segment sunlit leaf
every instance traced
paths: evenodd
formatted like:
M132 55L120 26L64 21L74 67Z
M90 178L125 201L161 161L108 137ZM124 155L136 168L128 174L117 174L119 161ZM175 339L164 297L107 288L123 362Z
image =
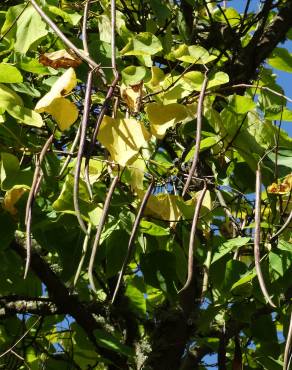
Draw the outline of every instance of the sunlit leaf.
M54 5L49 5L48 8L49 11L55 15L59 16L59 17L63 18L64 21L69 23L75 26L76 25L78 24L82 16L76 12L71 12L73 11L67 12L63 10L59 7L53 6Z
M16 216L18 212L16 207L15 206L18 201L22 196L25 192L27 192L29 188L22 185L16 185L5 193L3 204L3 208L7 211L13 216Z
M279 70L285 71L286 72L292 72L292 53L289 53L288 49L282 48L275 48L273 52L271 57L268 59L268 63L273 67Z
M167 105L156 103L151 103L146 106L145 110L148 116L150 123L150 127L152 134L158 138L163 138L167 130L172 127L179 122L183 121L188 115L188 111L183 105L175 103Z
M218 250L214 255L212 261L213 264L215 262L224 256L228 253L238 248L247 244L250 240L250 238L248 237L236 237L238 238L231 239L225 242L221 245L219 246Z
M142 146L150 139L150 135L141 122L134 119L115 119L105 116L101 124L97 139L107 148L110 153L112 159L122 166L125 166L139 151Z
M2 28L1 32L3 33L11 27L11 31L6 36L6 37L14 39L15 41L14 47L16 51L24 54L30 49L32 45L36 46L36 42L42 38L47 35L48 32L46 24L41 17L37 12L31 4L25 9L21 15L20 14L22 5L20 6L10 7L6 16L6 20ZM11 24L15 18L16 20L16 24L12 29Z
M145 78L147 71L145 67L141 66L129 66L125 68L121 71L122 79L125 85L134 85L140 83Z
M216 59L216 56L212 55L210 55L208 51L204 48L201 46L196 45L192 45L187 47L187 49L184 49L184 54L177 57L177 59L183 61L183 62L199 64L206 64L215 59Z
M162 220L173 221L178 221L182 214L177 204L177 200L181 198L175 195L167 194L158 194L156 195L151 195L148 201L146 206L145 215L150 215ZM139 197L142 198L143 196L143 192L139 191L138 192Z
M78 110L76 106L71 102L63 97L65 95L71 92L77 83L75 72L73 68L69 68L55 83L52 87L50 91L38 102L34 110L39 113L46 112L52 115L55 119L58 125L61 130L66 130L77 120L78 116Z
M140 109L142 96L143 96L143 81L141 81L135 85L125 86L123 83L120 88L121 96L122 98L126 103L131 112L138 113Z
M3 83L18 83L23 81L23 78L21 74L17 68L9 64L4 63L0 63L0 82Z

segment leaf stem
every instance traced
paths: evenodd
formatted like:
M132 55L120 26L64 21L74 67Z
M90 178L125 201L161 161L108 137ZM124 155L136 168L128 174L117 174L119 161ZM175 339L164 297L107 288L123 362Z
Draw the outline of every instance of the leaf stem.
M79 201L78 194L79 196L79 186L81 166L82 158L84 151L86 135L86 131L89 117L90 110L91 96L92 80L93 70L90 70L88 73L86 88L84 103L84 110L82 120L80 124L80 139L78 151L75 171L74 178L74 184L73 193L74 207L79 224L84 233L87 234L87 229L83 220L80 212Z
M182 196L184 197L188 189L192 179L192 177L195 173L199 157L200 146L201 138L202 120L203 106L204 99L207 86L208 82L208 76L206 71L204 80L202 85L198 103L197 112L197 119L196 136L196 140L194 154L192 165L187 179L185 185L183 189Z
M191 228L189 244L188 259L188 274L187 279L184 285L178 293L180 294L184 291L186 291L191 284L193 280L193 274L194 254L195 238L198 220L203 201L207 190L207 183L204 179L204 186L197 200Z
M28 270L30 265L31 253L31 229L32 213L32 209L33 203L38 192L40 187L43 176L41 173L41 165L46 153L50 146L53 140L54 136L52 133L48 139L42 149L39 156L36 161L36 165L34 173L33 179L26 206L25 220L26 230L26 254L27 252L25 269L24 276L24 280L27 276Z
M110 204L114 191L117 185L119 180L119 176L117 175L112 181L112 182L106 197L105 202L100 220L97 229L94 241L92 248L88 270L89 281L94 292L96 292L96 289L93 276L94 263L97 250L104 225L107 217Z

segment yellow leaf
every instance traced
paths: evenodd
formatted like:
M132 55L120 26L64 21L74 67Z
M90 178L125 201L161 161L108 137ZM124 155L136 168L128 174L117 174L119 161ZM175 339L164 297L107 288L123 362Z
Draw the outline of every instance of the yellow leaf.
M134 119L114 119L105 115L101 124L97 139L105 146L110 153L112 159L122 166L124 167L139 151L142 146L150 139L150 135L142 123Z
M69 100L62 97L53 100L51 104L46 108L46 112L52 115L58 124L59 127L61 131L63 131L67 129L77 120L78 116L78 110L75 104L73 103Z
M140 158L136 158L128 164L126 171L126 180L130 185L132 190L141 189L143 189L143 185L144 175L146 168L145 160L139 157Z
M157 195L151 195L147 203L145 211L145 215L153 216L163 220L170 221L178 221L182 214L177 204L177 201L182 199L179 196L161 193ZM144 191L137 190L138 195L141 199L144 195Z
M292 191L292 174L288 174L284 179L283 182L279 184L273 183L269 186L268 185L267 191L268 193L277 194L286 194Z
M148 116L150 123L151 133L159 139L163 138L166 132L170 127L174 127L176 123L183 121L188 115L188 110L183 105L176 103L165 105L157 103L151 103L146 106L145 110Z
M120 90L121 96L122 98L126 103L131 112L137 113L140 111L141 101L143 94L143 80L139 83L134 85L127 86L124 84L121 85Z
M69 68L56 82L52 87L50 91L38 102L34 110L39 113L46 112L52 115L55 119L61 130L65 130L69 128L76 120L78 116L78 111L76 106L71 102L63 97L65 95L71 92L77 83L75 72L73 68Z
M152 88L158 87L160 83L164 80L165 76L163 70L156 66L152 66L151 69L151 73L152 75L151 80L146 83L146 85Z
M5 193L3 204L3 208L7 211L13 216L16 216L18 212L16 207L15 206L15 205L25 192L28 191L28 187L16 185Z

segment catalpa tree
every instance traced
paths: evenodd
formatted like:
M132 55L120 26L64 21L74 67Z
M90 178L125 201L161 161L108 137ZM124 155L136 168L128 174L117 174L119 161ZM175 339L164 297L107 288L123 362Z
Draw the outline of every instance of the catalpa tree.
M277 81L277 71L292 72L292 56L282 43L292 37L292 0L244 1L176 0L84 0L2 0L0 10L0 139L1 160L0 255L0 361L2 369L100 369L189 370L214 368L235 370L248 369L288 370L291 353L292 325L291 321L291 239L292 139L281 127L281 121L292 121L288 104L291 100Z

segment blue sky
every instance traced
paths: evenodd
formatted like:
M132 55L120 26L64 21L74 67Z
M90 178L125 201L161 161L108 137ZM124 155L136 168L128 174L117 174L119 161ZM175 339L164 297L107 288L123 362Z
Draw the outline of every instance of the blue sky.
M286 96L292 98L292 74L274 69L274 73L277 75L277 79L278 83L284 90ZM243 13L245 8L246 2L245 0L228 0L227 3L228 7L234 7L238 12ZM259 10L260 0L251 0L249 10L255 12ZM281 127L288 132L290 137L292 137L292 122L282 122ZM292 50L292 40L287 40L284 44L280 44L277 46L287 48L291 54ZM288 103L287 106L288 108L292 109L292 103Z

